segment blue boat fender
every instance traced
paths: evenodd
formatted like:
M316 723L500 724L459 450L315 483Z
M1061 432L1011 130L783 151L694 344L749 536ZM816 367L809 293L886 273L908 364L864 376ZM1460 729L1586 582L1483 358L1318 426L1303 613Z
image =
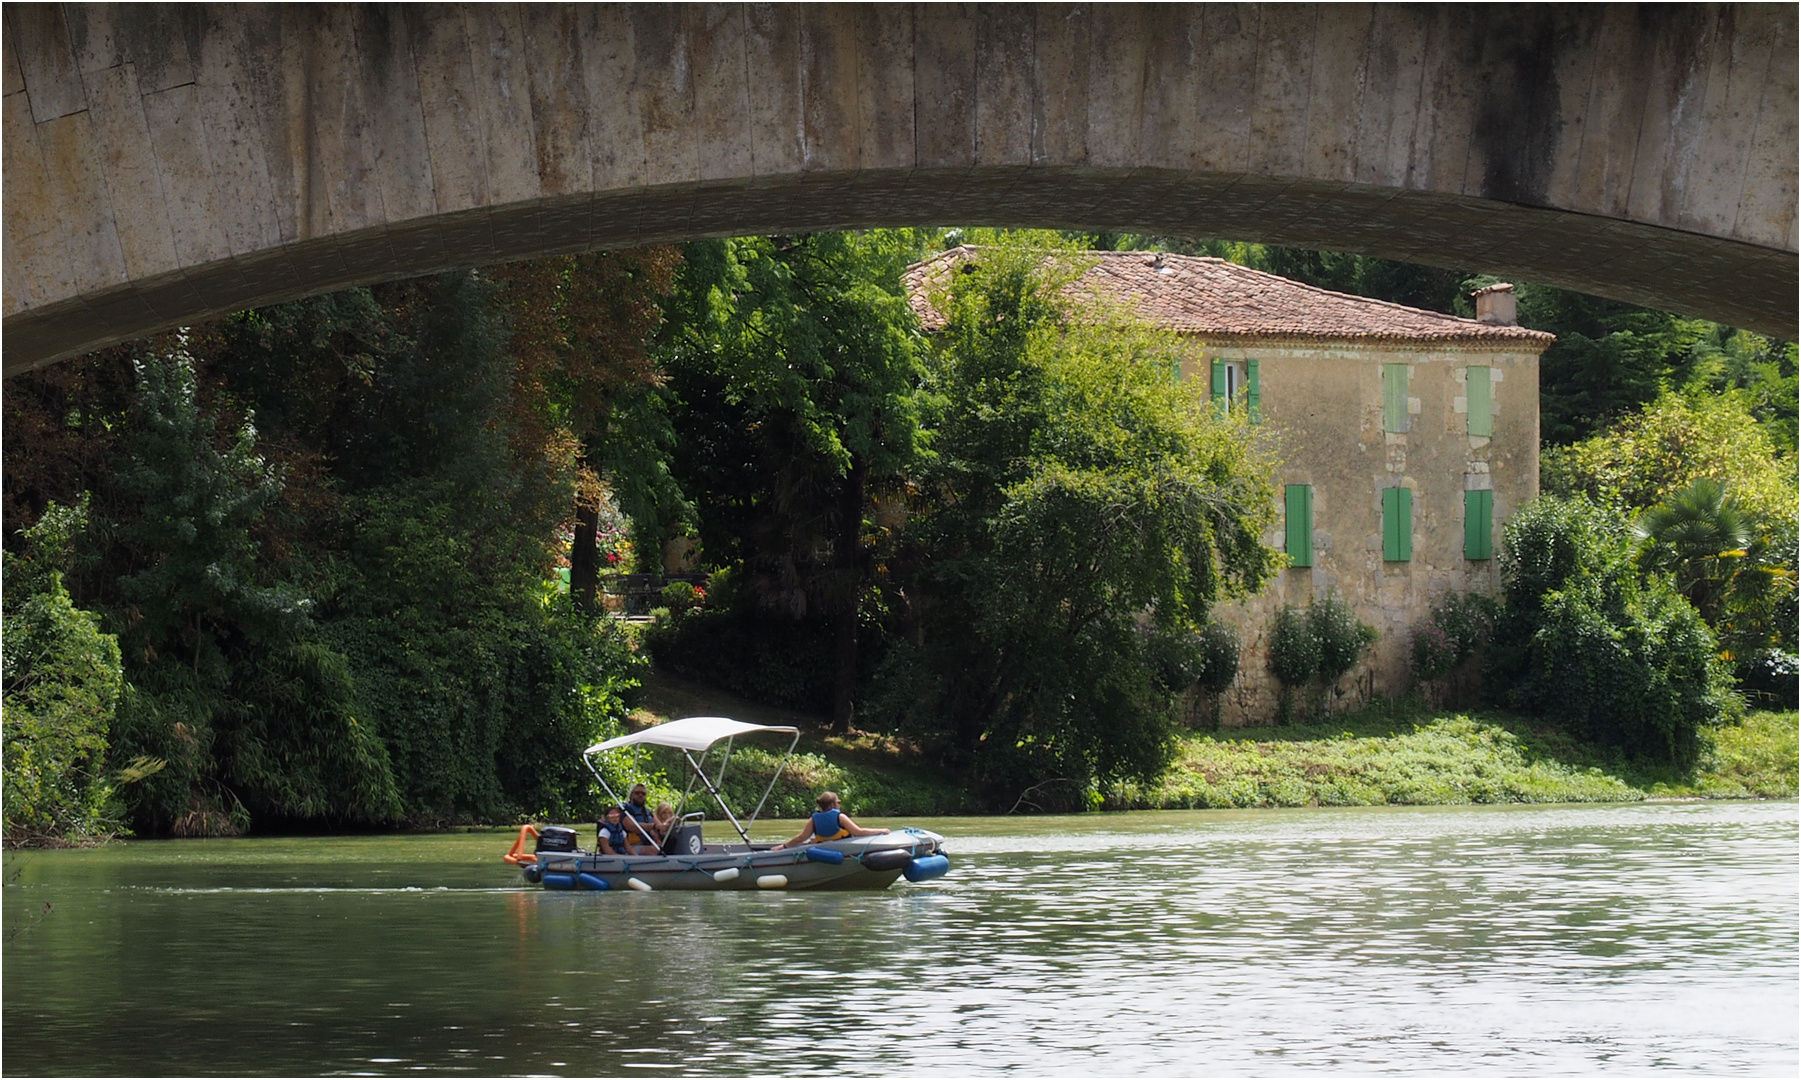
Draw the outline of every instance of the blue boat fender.
M833 849L815 847L805 848L806 857L811 861L835 865L841 864L846 860L843 852Z
M575 888L575 875L566 873L543 873L543 884L546 888L568 890Z
M902 872L908 881L916 883L942 876L947 873L950 865L948 857L941 853L912 859Z
M576 881L583 888L595 891L604 891L610 888L609 883L605 880L591 873L582 872L576 875Z

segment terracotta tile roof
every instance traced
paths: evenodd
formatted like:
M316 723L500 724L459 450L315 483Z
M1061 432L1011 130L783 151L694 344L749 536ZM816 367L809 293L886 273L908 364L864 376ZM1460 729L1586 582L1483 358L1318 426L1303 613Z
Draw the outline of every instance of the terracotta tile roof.
M1543 350L1555 340L1554 335L1517 326L1500 326L1322 289L1217 259L1150 252L1081 252L1095 265L1066 291L1095 290L1134 307L1142 317L1163 328L1212 340L1279 339L1453 343L1505 345ZM904 277L910 302L926 330L941 329L946 319L929 302L926 293L958 264L979 254L976 248L964 244L909 267Z

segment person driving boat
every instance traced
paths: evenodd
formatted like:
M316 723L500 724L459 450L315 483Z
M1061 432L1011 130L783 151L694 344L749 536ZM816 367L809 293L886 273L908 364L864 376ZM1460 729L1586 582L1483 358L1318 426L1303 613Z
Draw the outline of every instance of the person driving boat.
M811 815L802 830L794 837L776 846L777 850L809 843L820 842L852 837L882 835L890 831L885 828L867 828L859 826L847 815L841 811L839 797L835 792L827 791L820 795L816 801L818 810Z

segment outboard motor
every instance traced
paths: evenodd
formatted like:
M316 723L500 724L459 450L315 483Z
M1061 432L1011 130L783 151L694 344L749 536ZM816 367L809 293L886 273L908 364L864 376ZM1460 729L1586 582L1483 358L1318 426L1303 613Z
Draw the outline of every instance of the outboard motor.
M545 826L539 832L535 848L535 852L567 853L577 851L577 835L574 829L556 826Z

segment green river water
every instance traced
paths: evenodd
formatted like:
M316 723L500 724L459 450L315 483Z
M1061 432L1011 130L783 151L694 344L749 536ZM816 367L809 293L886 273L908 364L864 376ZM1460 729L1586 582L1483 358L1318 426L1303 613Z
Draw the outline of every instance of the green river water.
M1569 807L1246 811L912 822L946 833L954 867L946 878L878 893L549 893L527 886L499 859L511 837L497 832L412 836L121 843L90 850L6 855L3 1032L4 1074L541 1074L643 1076L692 1074L1158 1074L1341 1072L1575 1074L1675 1071L1794 1076L1799 1070L1797 804L1790 802Z

